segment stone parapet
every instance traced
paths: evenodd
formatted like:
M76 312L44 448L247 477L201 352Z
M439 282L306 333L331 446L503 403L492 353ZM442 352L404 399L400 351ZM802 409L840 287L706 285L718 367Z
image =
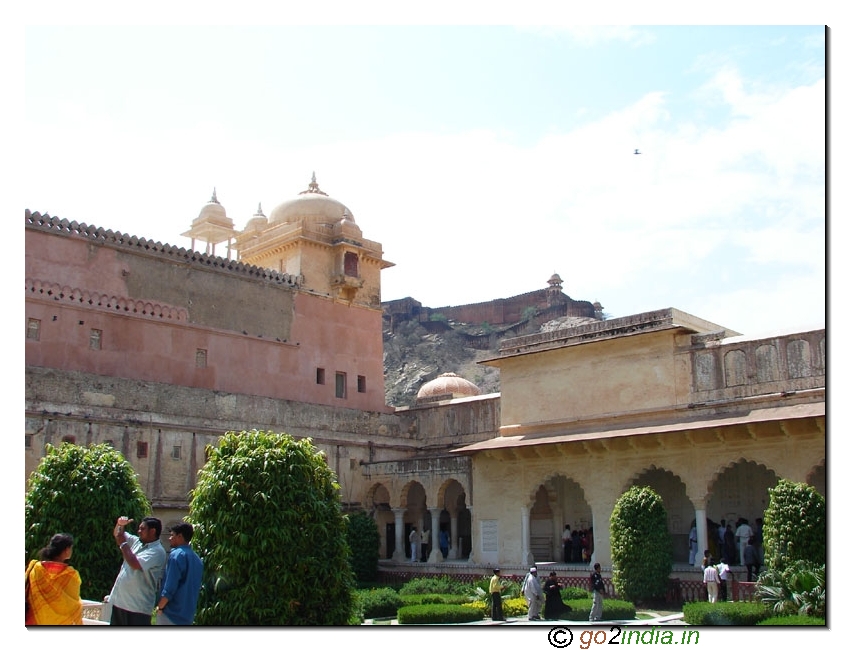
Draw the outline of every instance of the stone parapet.
M168 259L195 266L214 269L275 284L299 288L303 283L303 277L291 275L225 258L146 239L111 230L80 223L25 210L25 228L40 230L63 236L81 237L98 244Z

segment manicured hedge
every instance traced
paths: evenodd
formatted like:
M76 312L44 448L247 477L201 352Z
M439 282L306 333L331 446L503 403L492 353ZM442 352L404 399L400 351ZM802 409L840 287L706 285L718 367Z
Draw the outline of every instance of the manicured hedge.
M633 603L626 601L614 599L604 599L603 603L602 620L631 620L636 618L636 609ZM592 599L584 599L563 601L572 609L563 615L563 620L578 621L588 621L592 604Z
M458 594L443 594L436 593L432 594L409 594L400 596L402 602L401 606L431 604L452 604L457 605L470 602L470 596Z
M372 618L395 617L398 608L404 605L403 601L396 591L390 588L381 588L379 589L358 590L356 593L356 602L362 611L363 618Z
M762 626L826 626L825 619L817 617L811 617L799 615L793 615L781 617L772 617L759 622L755 625Z
M401 607L396 614L399 625L444 624L468 623L485 619L483 610L462 605L426 604L424 605L414 605Z
M761 603L741 602L730 602L710 603L702 601L698 602L684 603L683 612L684 621L690 625L713 626L751 626L755 625L771 616L769 609Z

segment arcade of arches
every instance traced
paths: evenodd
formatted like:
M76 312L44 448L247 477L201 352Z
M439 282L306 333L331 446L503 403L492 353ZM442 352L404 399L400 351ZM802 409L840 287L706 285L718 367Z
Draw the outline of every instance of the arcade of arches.
M473 530L471 505L461 480L447 479L430 492L425 486L431 483L428 477L408 480L394 493L390 482L376 482L369 491L368 502L381 534L381 558L398 562L411 561L409 537L412 527L428 533L428 542L419 561L438 562L467 559L474 562L524 565L534 562L582 564L595 560L610 565L610 547L607 539L608 521L616 499L632 485L648 486L658 493L665 504L674 551L674 565L688 564L688 536L691 526L697 524L701 542L699 560L705 547L712 549L716 527L721 519L734 522L743 517L752 523L766 511L770 490L781 478L808 483L826 495L825 459L811 457L810 469L802 475L784 463L775 463L766 457L759 461L741 457L736 460L720 460L720 449L705 453L699 469L689 463L672 471L672 464L650 463L626 474L632 463L613 458L588 460L588 466L607 465L604 471L583 473L560 470L539 473L522 469L517 461L491 453L479 460L486 467L499 468L495 483L500 498L488 499L480 509L479 527ZM579 546L573 543L574 555L565 559L562 535L565 525L578 532ZM445 559L439 549L439 533L445 529L451 541ZM557 456L547 463L536 461L539 466L564 463ZM489 539L475 540L476 530ZM484 481L478 478L477 489Z

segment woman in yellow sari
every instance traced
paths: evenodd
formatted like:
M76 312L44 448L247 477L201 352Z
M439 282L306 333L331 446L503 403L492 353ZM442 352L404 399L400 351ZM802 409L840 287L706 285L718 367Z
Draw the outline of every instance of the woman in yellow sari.
M72 553L73 540L72 535L61 533L53 536L47 546L40 551L40 560L32 560L26 570L26 625L82 625L82 602L80 598L81 579L77 570L66 564Z

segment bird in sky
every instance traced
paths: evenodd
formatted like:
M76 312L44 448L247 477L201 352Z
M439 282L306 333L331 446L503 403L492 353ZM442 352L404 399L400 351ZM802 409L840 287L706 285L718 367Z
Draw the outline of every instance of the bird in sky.
M642 153L638 150L640 149L635 149L634 152L635 155L639 155Z

